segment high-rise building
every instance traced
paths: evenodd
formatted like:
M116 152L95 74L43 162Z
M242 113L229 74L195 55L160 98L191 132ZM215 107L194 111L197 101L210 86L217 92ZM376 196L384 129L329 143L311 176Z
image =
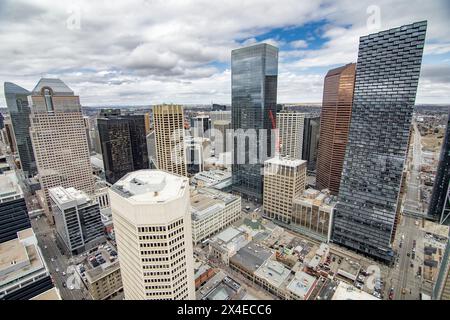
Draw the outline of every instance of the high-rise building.
M107 110L101 110L97 123L101 145L106 178L107 182L113 184L126 174L133 171L149 168L149 162L147 146L145 120L145 115L122 115L120 109L111 109Z
M210 119L208 115L196 115L198 116L192 118L192 124L191 128L193 137L209 138L210 136Z
M231 110L227 111L211 111L209 114L212 126L214 127L214 122L218 120L226 120L231 122Z
M25 200L24 199L24 195L18 181L14 171L10 171L0 175L0 243L11 240L16 238L18 232L31 227L30 221Z
M443 141L440 154L440 159L435 178L432 195L429 206L428 213L428 217L433 220L437 221L441 224L450 225L450 109L447 122L446 131Z
M13 128L22 170L27 178L34 176L37 172L30 135L29 131L30 123L29 114L30 116L30 109L28 103L28 96L30 92L19 86L9 82L5 82L4 87L5 97Z
M302 155L304 123L304 114L297 112L283 111L278 113L277 114L277 126L279 130L280 154L283 157L289 157L293 159L301 159Z
M280 221L287 224L291 222L292 216L292 205L294 199L302 195L305 189L306 181L306 161L298 159L284 158L276 157L265 161L264 168L264 199L263 204L264 210L264 214L270 218Z
M231 129L231 122L226 120L217 120L213 123L214 133L214 137L213 135L215 148L214 151L215 157L219 158L220 154L223 153L228 152L227 140L229 129Z
M450 233L447 240L447 244L444 251L441 261L438 274L433 288L432 297L435 300L450 300Z
M145 127L146 135L148 135L151 131L152 130L151 126L150 117L151 117L149 112L146 112L144 115Z
M158 165L158 169L163 170L184 176L187 176L186 160L184 138L184 120L183 107L178 105L160 105L153 107L153 120L155 135Z
M225 106L227 105L216 104L212 104L212 110L215 111L225 111L227 107Z
M114 185L109 190L118 251L120 263L125 299L145 300L164 299L178 300L187 299L195 299L195 289L190 205L189 184L188 178L163 171L155 170L140 170L126 175Z
M263 43L233 50L231 56L232 88L232 127L234 135L232 167L233 177L233 191L237 192L248 198L254 199L258 202L262 201L263 185L263 171L264 161L273 156L272 151L274 142L269 131L275 128L277 105L278 48L267 44ZM246 133L256 136L256 141L248 141ZM243 144L243 149L239 146Z
M17 146L15 136L11 118L7 117L4 121L5 130L7 143L10 149L11 154L12 153L15 153L17 150Z
M320 133L320 116L315 113L305 113L305 117L303 137L302 159L307 161L307 170L310 172L314 172L316 169L317 155L319 143Z
M427 23L423 21L361 37L360 41L350 128L338 198L333 222L332 241L343 246L388 263L393 260L392 242L395 236L394 229L404 164L407 153L409 133L419 77Z
M4 127L4 117L2 113L0 111L0 129L1 131Z
M153 130L146 136L147 142L147 146L149 158L149 168L152 169L157 169L158 164L157 155L156 144L155 135L155 131Z
M106 241L104 234L104 228L101 217L99 204L91 199L84 192L71 188L56 187L48 189L51 201L53 214L55 222L58 239L69 254L80 254Z
M350 125L356 67L356 63L352 63L329 71L325 77L324 84L323 99L320 120L320 137L319 146L317 154L316 187L320 190L328 188L333 195L338 195L341 176L349 130Z
M204 170L204 165L205 159L209 158L211 153L210 148L210 140L206 138L186 136L184 141L186 150L185 152L186 156L187 172L193 174L200 172Z
M53 218L50 211L51 206L48 189L56 186L71 187L84 191L89 194L93 194L94 186L86 133L79 98L65 83L58 79L48 79L42 78L33 90L28 100L31 104L30 131L41 187L44 209L52 224Z

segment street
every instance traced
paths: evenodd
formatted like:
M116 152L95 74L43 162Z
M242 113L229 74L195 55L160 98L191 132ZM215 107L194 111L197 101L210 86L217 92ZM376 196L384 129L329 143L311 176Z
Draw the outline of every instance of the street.
M31 219L32 226L38 240L39 247L40 247L49 270L55 285L60 291L61 296L63 300L88 300L92 299L82 283L78 279L73 277L78 277L77 273L72 274L69 267L72 259L68 259L66 255L63 255L58 247L54 237L53 230L48 224L45 217L42 216L38 218ZM62 272L66 272L66 276L63 276ZM62 284L66 282L66 287ZM70 287L74 287L71 291ZM78 283L82 286L76 284Z

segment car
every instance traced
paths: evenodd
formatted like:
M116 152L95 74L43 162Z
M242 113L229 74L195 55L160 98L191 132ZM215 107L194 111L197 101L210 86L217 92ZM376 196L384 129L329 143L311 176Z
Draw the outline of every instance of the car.
M66 276L66 272L63 271L62 274L64 276Z
M49 247L46 245L45 244L44 249L47 249Z
M336 257L333 256L332 261L335 262L336 261Z
M406 294L406 288L403 288L402 290L402 294Z
M69 288L70 290L74 290L74 286L69 286Z
M416 227L417 226L419 226L419 221L417 219L415 222Z
M66 283L64 281L62 284L63 288L66 288Z
M56 260L52 257L51 260L53 262Z
M59 268L56 268L55 271L58 272L59 272Z
M410 267L413 268L414 266L413 262L412 264L411 262Z

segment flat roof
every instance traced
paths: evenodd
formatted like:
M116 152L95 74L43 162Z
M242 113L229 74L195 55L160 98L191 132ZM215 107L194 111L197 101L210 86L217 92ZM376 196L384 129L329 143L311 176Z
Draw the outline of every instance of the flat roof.
M84 192L76 189L72 187L68 188L63 187L59 186L55 187L49 189L49 194L51 194L53 198L59 205L72 203L73 204L79 205L87 203L90 199L88 195Z
M315 284L317 280L317 278L302 271L300 271L295 274L295 276L289 284L288 283L287 290L288 290L303 299L307 299L308 298L308 294Z
M294 167L302 165L306 165L307 161L305 160L296 159L284 157L275 157L265 161L265 163L285 166Z
M144 169L146 170L140 170L129 173L122 178L111 187L111 190L119 194L123 197L136 202L151 204L168 201L182 196L189 187L188 179L185 177L159 170Z
M258 244L254 242L251 242L246 245L238 250L235 255L230 258L230 262L231 261L242 266L251 272L255 272L259 267L273 255L272 251L271 251L263 246Z
M351 285L341 281L338 286L332 298L332 300L381 300L374 296L359 289Z
M215 236L214 238L226 243L230 242L233 238L242 234L243 234L243 232L236 228L232 226L227 228Z
M7 198L16 195L22 195L23 193L16 176L15 171L10 171L6 172L2 173L4 174L0 174L0 199L3 198Z
M0 246L0 275L13 265L18 265L21 263L28 263L29 261L27 252L26 247L18 238L1 243Z
M208 216L225 208L229 204L238 199L240 197L231 194L222 192L218 190L210 188L202 188L197 190L197 192L191 195L190 203L191 205L191 212L193 220L199 220Z
M264 279L272 285L277 288L281 287L281 286L290 275L290 269L286 268L284 265L277 261L267 260L254 274L263 279Z
M53 288L46 291L30 299L31 300L62 300L60 295L58 291L54 286Z

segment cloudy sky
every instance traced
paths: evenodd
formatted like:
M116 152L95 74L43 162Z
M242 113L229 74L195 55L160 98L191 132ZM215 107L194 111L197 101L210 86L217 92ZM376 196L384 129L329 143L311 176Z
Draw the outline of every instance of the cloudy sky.
M1 0L0 8L0 82L10 81L31 90L41 76L62 78L80 97L83 105L136 105L162 103L231 103L230 54L232 49L256 42L268 42L280 48L278 92L278 102L283 103L321 102L324 75L328 69L357 60L358 37L382 30L422 20L428 20L428 29L417 99L416 103L450 103L450 34L449 30L450 4L448 0L363 1L345 0L284 0L202 1L138 0L53 1L47 0ZM5 105L3 91L0 89L0 105Z

